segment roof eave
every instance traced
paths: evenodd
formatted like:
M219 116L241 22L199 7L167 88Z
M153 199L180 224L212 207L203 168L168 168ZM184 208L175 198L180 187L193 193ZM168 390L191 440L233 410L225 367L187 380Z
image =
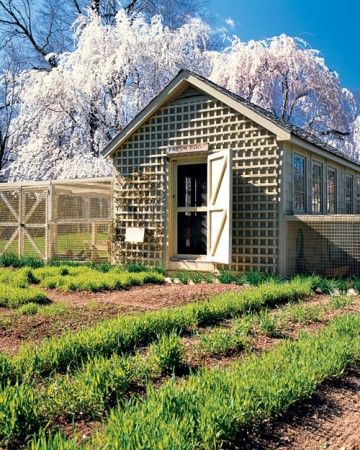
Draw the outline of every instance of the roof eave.
M346 157L346 155L343 157L334 153L332 153L328 150L310 142L298 136L291 134L290 143L297 145L307 150L311 151L320 155L327 159L335 162L342 165L346 165L354 170L359 171L360 165L355 162L353 162Z
M189 71L183 70L165 87L163 91L150 102L104 149L101 154L105 157L109 157L144 123L166 103L187 87L190 84L212 97L222 102L228 106L269 131L275 135L279 141L286 141L290 140L290 132L284 128L275 123L271 120L261 115L222 92L193 75Z

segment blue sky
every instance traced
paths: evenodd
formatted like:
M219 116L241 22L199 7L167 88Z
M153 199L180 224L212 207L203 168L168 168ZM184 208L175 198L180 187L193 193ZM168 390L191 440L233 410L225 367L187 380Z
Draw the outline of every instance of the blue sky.
M360 92L360 1L350 0L337 1L329 0L208 0L210 8L216 17L218 26L226 26L229 33L236 34L243 40L266 38L283 33L293 36L297 36L305 40L314 48L320 50L330 68L338 72L344 86Z

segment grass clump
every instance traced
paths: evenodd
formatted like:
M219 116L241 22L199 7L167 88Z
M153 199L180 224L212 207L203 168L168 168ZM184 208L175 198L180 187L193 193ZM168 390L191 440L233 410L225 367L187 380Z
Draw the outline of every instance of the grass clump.
M91 441L79 446L88 449L108 447L114 449L165 448L178 449L231 447L236 441L240 430L245 431L267 418L273 417L283 412L296 401L311 396L322 382L329 378L342 375L348 366L360 356L360 314L354 314L333 319L329 325L312 336L304 334L296 341L286 341L260 356L250 355L243 360L224 368L205 369L179 382L170 380L158 389L149 388L146 397L136 402L130 402L114 408L105 427L96 433ZM71 449L75 439L67 439L58 434L54 436L45 436L43 432L32 444L32 449L52 449L56 441L59 449Z
M184 355L184 349L179 336L175 333L171 333L168 335L161 335L158 340L149 346L149 361L157 367L160 373L164 375L179 371L184 365L183 357Z
M322 320L324 316L326 311L326 307L319 305L304 305L301 304L297 305L290 305L289 307L285 307L281 313L283 319L305 325L309 324L313 322L318 322Z
M39 310L39 306L37 304L33 303L29 303L21 306L17 309L17 313L20 315L32 315L37 314Z
M245 349L249 347L250 343L248 330L245 330L243 326L236 326L236 322L233 327L229 328L224 327L214 328L208 333L200 335L199 342L196 349L196 353L200 356L207 356L211 355L216 356L228 356Z
M0 267L12 267L17 268L26 267L35 268L44 266L44 262L37 258L29 256L24 256L20 257L12 253L5 253L0 256Z
M8 285L4 285L0 284L0 306L11 308L17 308L21 306L28 303L34 303L43 304L48 302L46 295L38 289L30 287L28 288L22 288L14 286Z
M221 271L218 277L219 283L228 284L235 284L242 285L247 284L257 286L263 283L274 281L272 282L281 281L277 277L271 274L264 272L253 270L255 271L251 271L241 274L237 274L233 272L229 271Z
M339 296L331 296L329 299L329 305L331 309L338 309L343 308L349 306L353 304L353 300L351 297L343 296L345 295L341 295Z
M257 325L258 330L262 333L269 337L275 337L273 338L282 337L284 334L285 320L280 316L276 314L271 314L265 310L260 312L256 319Z
M171 275L171 279L173 280L177 279L183 284L189 284L189 282L192 282L196 284L203 283L211 283L215 280L213 279L215 278L213 274L204 272L188 271L178 271Z
M162 275L156 272L145 272L131 273L121 272L118 268L107 272L100 272L88 267L75 267L59 266L57 267L45 267L34 271L34 276L40 281L40 286L51 289L58 289L66 291L89 291L94 292L119 289L123 287L134 285L140 285L146 283L162 283L164 279Z
M165 275L166 273L166 269L161 265L159 265L149 266L139 262L134 262L136 263L132 263L126 264L121 266L120 270L123 271L131 273L148 272L156 272L160 274Z
M161 336L159 340L151 345L146 357L138 353L129 357L113 355L109 358L95 356L86 362L74 374L56 375L38 388L27 383L13 386L9 385L4 387L0 394L0 409L6 413L0 433L0 445L7 445L27 436L31 432L37 431L42 425L53 423L60 418L62 422L70 422L78 418L98 419L111 407L118 403L123 404L126 399L126 395L133 386L140 384L144 385L149 380L178 371L183 365L183 349L179 337L174 334ZM23 399L24 408L22 404L22 395L27 395L28 399Z

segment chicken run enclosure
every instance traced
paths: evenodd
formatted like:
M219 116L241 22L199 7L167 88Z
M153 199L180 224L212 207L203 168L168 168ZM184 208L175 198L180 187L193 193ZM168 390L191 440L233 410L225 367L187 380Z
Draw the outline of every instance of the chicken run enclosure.
M109 231L111 223L112 183L112 177L104 178L23 183L7 183L0 186L0 253L12 253L20 256L27 255L37 257L46 261L52 259L64 259L84 261L100 261L109 259Z

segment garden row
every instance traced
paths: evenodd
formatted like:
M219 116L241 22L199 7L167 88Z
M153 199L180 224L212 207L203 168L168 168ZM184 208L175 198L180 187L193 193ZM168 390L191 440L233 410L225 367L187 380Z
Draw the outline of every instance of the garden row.
M239 433L266 419L282 412L294 402L312 394L321 383L330 377L341 375L348 366L360 356L360 314L353 314L333 319L329 325L312 336L303 334L298 341L286 341L259 357L252 355L224 369L211 369L203 370L179 381L170 380L158 389L149 388L147 394L143 399L131 401L114 408L106 425L87 443L83 444L80 448L143 449L181 449L206 448L211 449L227 447L236 441ZM32 450L62 450L79 448L79 443L74 439L66 439L59 434L48 437L43 432L39 439L34 441L31 445Z
M165 335L152 344L146 353L140 352L128 357L113 354L110 358L96 356L85 361L78 369L64 375L56 375L41 382L40 386L35 386L30 382L24 382L13 385L5 385L0 394L0 412L3 418L0 440L3 444L14 443L14 439L24 439L45 424L83 419L99 419L112 406L123 402L134 386L145 386L146 382L175 371L185 369L184 348L178 336L173 334ZM254 334L253 328L263 323L263 314L254 313L233 321L232 327L212 329L210 333L200 333L200 339L193 349L193 354L210 355L242 350L250 343L250 335ZM301 305L294 305L278 309L283 310L294 311L293 315L297 316L296 310ZM317 307L313 305L306 305L307 311ZM287 316L292 317L288 311Z
M17 380L36 376L47 375L54 371L66 372L79 366L87 359L98 355L108 356L114 353L120 354L150 343L160 335L173 332L182 333L190 331L198 327L216 324L224 320L239 316L248 312L257 311L264 307L302 298L311 294L312 286L311 279L297 278L291 281L281 284L277 283L265 283L257 287L250 288L240 292L226 292L204 302L194 303L179 307L129 316L122 316L99 324L95 327L77 333L71 332L64 333L60 336L44 339L40 345L30 344L22 348L15 358L10 359L4 355L0 355L0 383L4 384L9 380L13 382Z
M42 288L54 289L58 289L66 291L93 291L116 290L127 286L138 285L149 283L161 283L164 279L163 275L156 272L140 272L136 273L122 272L120 269L114 268L107 272L100 272L90 267L73 267L63 266L55 267L50 266L33 269L29 268L23 268L15 270L2 268L0 271L0 306L15 308L28 303L35 303L40 304L48 302L47 296L45 292L31 285L38 285Z

